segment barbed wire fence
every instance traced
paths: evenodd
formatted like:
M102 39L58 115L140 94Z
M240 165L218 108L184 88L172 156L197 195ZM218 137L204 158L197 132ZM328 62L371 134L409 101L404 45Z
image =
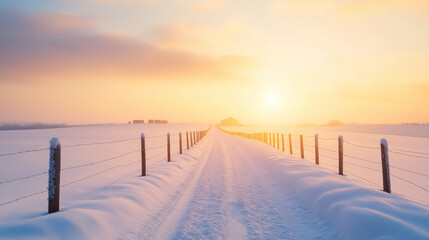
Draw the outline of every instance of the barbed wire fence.
M59 179L54 180L55 183L49 182L47 189L19 196L7 201L0 203L0 207L7 205L42 194L49 193L48 199L51 200L51 186L56 184L59 189L82 182L95 177L119 168L125 168L130 166L134 166L141 163L141 168L144 168L144 174L141 176L145 176L146 167L154 165L171 158L172 147L174 154L182 154L184 149L189 149L199 142L202 138L206 136L211 127L211 125L208 129L200 131L190 131L173 133L169 133L161 135L151 136L146 136L143 134L138 138L130 138L110 141L81 143L76 144L52 146L48 148L43 148L24 150L0 154L0 160L11 160L4 158L25 154L29 154L37 152L45 152L49 154L50 162L49 166L50 170L19 177L12 178L0 181L0 187L10 184L26 180L30 180L47 175L51 181L50 171L53 164L52 156L57 150L59 153L61 148L65 149L70 148L80 149L88 146L101 145L114 145L120 143L128 143L134 141L140 140L141 145L133 150L105 158L84 163L56 169L56 171L63 172L67 172L75 170L94 166L98 166L104 163L111 163L115 162L114 166L110 166L101 170L77 179L59 185ZM107 188L127 177L142 171L139 167L138 171L133 167L132 171L116 179L104 188ZM152 143L146 148L146 140L151 140L164 141L164 143L156 145ZM173 141L167 141L171 136L175 137ZM190 140L193 144L189 145ZM125 157L128 161L124 162Z
M340 136L337 138L331 138L321 137L317 134L313 135L295 135L282 133L264 132L249 133L241 132L233 132L218 128L229 135L235 135L262 142L282 151L287 152L294 156L311 161L334 170L339 169L340 165L344 164L346 170L344 172L348 175L355 177L385 191L386 191L385 181L388 181L389 187L388 192L390 192L390 177L401 182L417 188L425 193L429 193L429 187L423 185L428 182L429 174L421 171L390 163L388 158L403 157L422 160L429 159L429 153L425 152L394 148L390 149L387 146L387 141L383 139L380 142L380 146L370 146L358 144L349 139L345 140ZM358 151L368 151L375 157L367 158L369 157L356 156L348 153L344 154L343 144L350 148L354 148ZM401 172L420 177L422 181L418 182L412 177L405 177L400 175ZM338 149L326 148L324 143L332 145L336 143L338 140ZM300 139L313 139L314 144L308 144ZM383 183L377 183L373 178L383 179ZM361 176L362 170L370 175ZM377 153L379 160L381 155L381 161L374 160ZM393 169L397 172L393 174L389 169ZM281 144L280 149L275 143ZM370 179L366 176L375 176ZM285 136L280 138L276 136Z

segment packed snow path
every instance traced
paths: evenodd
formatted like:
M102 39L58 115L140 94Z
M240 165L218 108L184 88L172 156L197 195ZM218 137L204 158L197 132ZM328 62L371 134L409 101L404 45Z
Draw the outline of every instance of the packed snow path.
M207 153L201 160L200 168L184 191L180 195L175 204L166 214L158 229L152 229L151 235L147 235L147 228L135 237L166 239L335 239L335 233L327 231L328 225L304 209L295 197L293 192L284 191L282 185L270 176L269 169L265 168L263 159L257 157L257 151L250 151L248 146L236 137L227 135L215 129L210 136L210 144L206 146Z

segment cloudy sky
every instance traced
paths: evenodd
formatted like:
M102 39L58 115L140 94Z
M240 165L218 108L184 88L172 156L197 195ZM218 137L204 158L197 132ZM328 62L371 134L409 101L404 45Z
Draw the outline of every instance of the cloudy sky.
M248 124L278 124L325 123L334 118L345 122L378 123L429 122L429 0L274 0L260 1L238 0L41 0L30 1L2 0L0 4L0 122L41 122L74 124L91 123L118 123L136 119L158 118L178 122L216 122L231 115Z

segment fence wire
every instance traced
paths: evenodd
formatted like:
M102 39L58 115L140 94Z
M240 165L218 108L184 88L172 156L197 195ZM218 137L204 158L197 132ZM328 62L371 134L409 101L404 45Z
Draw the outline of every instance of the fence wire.
M376 164L381 164L381 162L378 162L370 160L365 159L352 156L344 154L343 156L346 157L360 161L363 161Z
M6 205L22 200L28 198L48 192L48 190L42 190L44 191L37 192L32 194L26 195L25 196L14 199L0 204L0 207Z
M97 145L101 145L110 144L126 142L131 141L138 140L141 138L130 138L126 139L110 141L100 142L84 143L68 145L63 145L60 147L64 148L81 147L86 146Z
M125 167L141 162L141 160L138 160L128 163L114 166L104 170L76 180L62 185L59 187L66 187L83 181L88 179L102 174L107 172L121 167ZM60 169L63 171L90 166L120 158L131 154L136 153L141 151L141 149L137 150L126 153L94 162L69 167ZM97 142L73 144L69 145L62 145L61 148L69 148L96 145L110 144L119 143L137 140L142 138L130 138L128 139L117 140L111 141ZM6 202L0 203L0 207L6 205L25 199L42 194L48 192L47 188L46 190L41 191L23 196ZM1 181L0 184L4 184L37 177L48 174L48 171L43 172L27 176ZM47 151L51 148L40 148L38 149L33 149L15 152L7 153L0 154L0 157L16 155L22 154L43 151ZM139 169L125 175L106 186L106 188L128 176L135 173L141 171ZM163 154L164 154L168 151L166 150L162 152L148 158L148 160L155 159ZM167 135L160 135L156 136L145 136L145 138L150 139L160 138L163 137L167 137ZM164 145L148 148L144 150L149 150L162 148L167 146L165 143ZM165 160L165 158L162 158L157 161L149 165L151 165ZM177 144L180 142L177 140L170 144L172 145ZM180 134L178 133L174 133L169 135L177 136ZM210 129L205 130L206 134ZM202 137L206 136L204 134Z
M376 150L380 150L380 147L376 147L366 146L355 144L346 140L343 139L343 143L344 142L348 144L356 147L369 149Z
M425 188L415 183L403 178L396 175L391 174L389 175L399 180L406 182L419 188L428 193L429 193L429 190L428 190Z
M136 163L141 162L141 160L140 160L129 163L120 165L119 165L106 169L102 171L88 176L71 182L61 185L61 187L64 187L77 183L88 179L99 175L101 174L117 168L129 166Z
M347 174L349 174L355 177L365 181L372 184L373 185L377 187L380 187L380 185L374 182L360 176L352 173L350 172L345 170L344 172Z
M408 172L414 174L426 177L429 177L429 175L428 174L424 174L419 172L417 172L410 170L395 166L391 165L388 166L391 168L396 169Z
M392 151L390 150L387 152L400 155L416 158L427 159L429 159L429 156L422 156L414 155L406 153L399 152L397 151Z
M40 149L25 150L16 152L8 153L0 154L0 157L9 156L22 154L36 152L42 151L46 151L50 149L51 148L38 148Z
M137 151L132 151L127 153L112 157L98 161L84 164L75 166L67 167L68 168L63 168L60 170L65 171L78 168L85 167L98 164L101 163L107 162L113 160L129 155L135 153L142 151L140 150L135 150Z
M44 175L48 173L48 171L47 171L40 173L31 175L29 176L21 177L13 179L2 181L0 181L0 185L3 184L14 182L22 180L29 179L40 176Z

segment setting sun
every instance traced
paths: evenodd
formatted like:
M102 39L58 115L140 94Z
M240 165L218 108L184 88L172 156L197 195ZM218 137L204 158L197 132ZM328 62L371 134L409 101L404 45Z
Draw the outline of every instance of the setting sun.
M267 106L272 107L276 106L278 104L278 100L276 95L272 93L269 93L266 97L265 102Z

